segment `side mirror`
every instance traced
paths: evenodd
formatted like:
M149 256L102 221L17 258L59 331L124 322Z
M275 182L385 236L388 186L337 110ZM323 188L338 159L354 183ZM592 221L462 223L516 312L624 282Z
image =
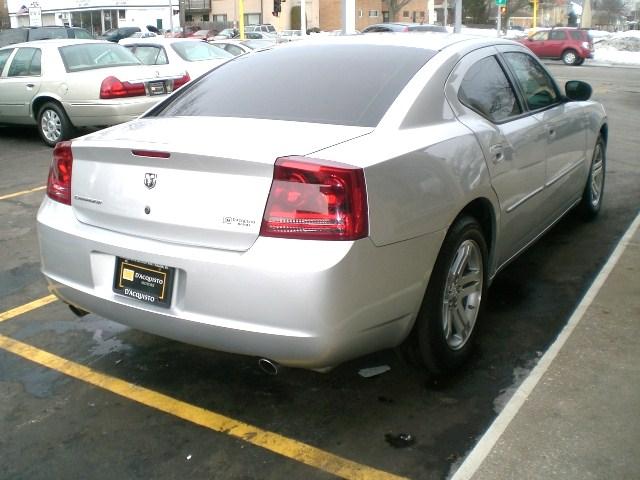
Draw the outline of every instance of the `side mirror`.
M588 83L581 81L576 80L572 80L565 83L565 89L566 97L571 100L576 101L586 101L591 97L592 93L592 87Z

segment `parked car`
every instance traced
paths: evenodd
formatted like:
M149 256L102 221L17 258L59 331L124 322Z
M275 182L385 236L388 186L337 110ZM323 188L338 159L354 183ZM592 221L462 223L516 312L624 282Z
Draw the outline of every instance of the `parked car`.
M277 40L277 36L273 34L269 33L262 32L256 31L245 31L244 35L245 39L258 40L267 40L275 43ZM236 39L240 39L239 35L234 37Z
M189 35L189 38L204 40L214 39L215 35L217 34L217 30L209 30L206 29L202 30L198 30Z
M533 52L540 58L562 59L563 62L568 65L581 65L588 58L592 58L594 50L593 43L588 31L574 28L564 27L559 28L547 29L537 31L530 36L519 41Z
M447 32L446 27L439 25L397 22L393 22L391 23L384 23L371 25L362 30L362 33L383 32L408 32L412 31L421 32Z
M201 40L186 38L176 38L154 37L152 38L137 39L131 38L123 39L119 43L128 49L145 65L169 65L181 70L186 70L190 78L194 79L234 57L231 53Z
M244 41L240 41L239 39L221 39L217 40L209 41L210 44L214 46L222 49L231 54L235 56L241 55L247 53L249 53L254 50L245 44Z
M260 32L270 34L276 37L277 33L277 32L275 28L272 24L261 24L259 25L249 25L244 28L245 32Z
M32 41L58 38L59 39L71 38L86 39L92 39L94 38L89 31L83 28L73 27L50 26L44 27L23 27L4 30L0 32L0 48L12 44Z
M238 29L234 28L227 28L225 29L224 29L216 35L214 36L214 40L232 39L233 38L240 35Z
M158 30L154 27L149 26L145 27L129 26L127 27L120 27L109 29L102 35L98 36L99 39L110 41L116 43L125 38L127 38L135 34L139 34L142 36L151 36L158 35Z
M79 311L89 311L142 330L213 349L255 356L274 372L276 364L322 370L373 351L399 346L437 375L458 369L471 351L488 286L497 273L574 206L587 218L595 217L602 206L608 126L603 106L588 99L592 88L582 81L567 81L564 94L544 66L527 48L510 40L435 34L427 45L421 35L335 36L270 49L225 63L213 73L187 85L135 121L56 146L45 196L37 218L43 271L52 292ZM251 141L239 141L239 132L251 132ZM283 88L293 77L297 88Z
M99 126L108 126L134 119L177 88L190 80L184 71L154 68L144 65L123 46L104 41L67 39L39 41L12 45L0 49L0 124L36 125L43 141L51 146L74 135L76 127Z
M278 42L285 43L283 42L288 42L303 39L301 30L283 30L279 36L278 37Z

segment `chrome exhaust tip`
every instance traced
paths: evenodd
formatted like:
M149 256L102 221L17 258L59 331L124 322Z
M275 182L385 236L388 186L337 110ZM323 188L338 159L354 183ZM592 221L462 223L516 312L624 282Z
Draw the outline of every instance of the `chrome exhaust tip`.
M280 366L277 363L265 358L258 359L258 365L260 369L268 375L273 376L277 376L280 370Z

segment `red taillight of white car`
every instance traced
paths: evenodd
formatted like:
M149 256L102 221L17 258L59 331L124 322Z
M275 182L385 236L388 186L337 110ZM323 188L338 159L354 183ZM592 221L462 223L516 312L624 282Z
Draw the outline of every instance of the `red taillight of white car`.
M143 83L137 83L123 82L113 76L109 76L103 80L100 89L100 99L109 99L129 97L142 96L146 95L145 87Z
M187 71L185 73L181 78L175 79L173 85L173 89L175 90L179 88L190 81L191 79Z
M49 198L67 205L71 205L71 185L73 157L70 141L64 141L56 144L53 153L53 157L49 172L47 187L47 194Z
M260 236L301 239L328 240L355 240L368 236L368 211L364 173L362 169L342 164L303 157L283 157L276 160L273 180L260 231Z

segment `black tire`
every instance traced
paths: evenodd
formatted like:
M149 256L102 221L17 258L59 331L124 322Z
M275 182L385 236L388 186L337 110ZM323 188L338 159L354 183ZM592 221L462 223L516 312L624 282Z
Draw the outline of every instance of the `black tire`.
M567 65L576 65L580 57L576 51L572 49L566 49L562 54L562 61Z
M405 353L404 358L417 359L435 376L446 376L458 369L468 358L472 350L477 328L475 328L482 309L482 300L486 297L488 251L482 228L474 217L463 216L456 220L449 230L438 255L412 334L404 346ZM468 248L471 253L465 262L459 278L453 274L454 264L464 256L463 251ZM452 303L461 307L463 315L469 314L468 324L460 320L464 316L458 316L456 321L451 307ZM460 295L460 287L466 285L477 291L467 297ZM479 266L480 272L472 273ZM464 323L465 330L458 328Z
M593 153L587 181L583 193L582 198L578 206L578 209L585 220L593 220L600 212L602 205L604 191L606 171L606 144L600 135L596 142Z
M60 141L67 140L73 137L75 130L65 111L59 104L52 102L46 102L40 109L37 116L38 120L37 128L40 135L45 144L51 147L55 146Z
M580 57L575 63L574 65L576 66L580 66L581 65L585 62L585 58L584 57Z

